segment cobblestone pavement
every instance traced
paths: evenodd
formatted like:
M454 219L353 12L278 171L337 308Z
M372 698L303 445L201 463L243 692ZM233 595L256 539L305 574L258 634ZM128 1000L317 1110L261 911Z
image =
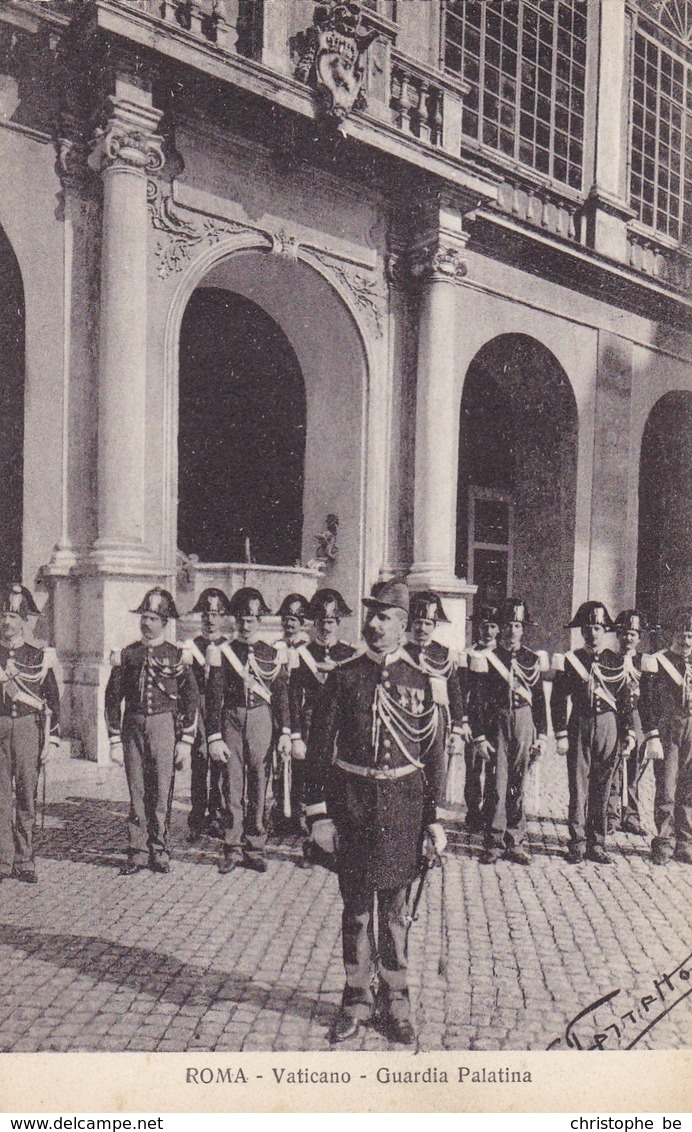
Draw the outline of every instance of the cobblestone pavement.
M327 1027L339 1003L342 984L339 895L335 877L321 869L300 869L300 842L295 837L269 843L269 871L264 877L240 868L224 878L217 873L218 843L208 840L192 848L186 842L187 799L181 787L175 795L172 829L173 871L166 877L146 871L129 878L117 875L124 858L127 788L122 770L62 759L50 766L45 829L36 833L40 883L34 887L7 880L0 888L0 1050L207 1051L328 1049ZM623 1048L684 992L688 969L676 970L692 951L692 929L689 922L692 868L678 863L657 869L650 864L647 839L617 834L614 866L566 864L566 769L563 761L550 754L542 767L540 814L528 827L533 859L529 868L502 861L494 866L479 865L480 840L464 834L460 811L449 811L450 846L444 869L432 870L411 935L410 980L421 1049L540 1050L564 1036L568 1021L599 998L619 989L621 993L574 1025L578 1042L588 1049L597 1033L607 1033L606 1048ZM679 1049L692 1044L692 998L679 1003L639 1040L637 1048ZM370 1027L344 1048L378 1050L392 1048L385 1037ZM651 830L651 770L645 776L643 817Z

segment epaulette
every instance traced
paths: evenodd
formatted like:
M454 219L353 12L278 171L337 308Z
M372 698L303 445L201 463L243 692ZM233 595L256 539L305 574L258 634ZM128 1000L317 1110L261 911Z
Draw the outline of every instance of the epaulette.
M641 672L648 674L656 674L659 669L658 654L642 654L641 659Z
M42 665L46 671L49 669L54 667L56 662L56 652L55 647L47 646L42 649L43 657Z
M448 659L453 666L459 667L460 663L460 654L458 650L451 646L448 649Z
M111 666L116 667L120 666L122 662L122 649L115 649L111 650L110 657L110 662Z
M471 672L478 674L484 674L488 672L488 662L487 658L483 653L471 652L468 656L468 667Z
M468 663L469 651L466 649L462 649L458 654L457 666L463 668L468 668Z
M554 653L552 659L552 668L557 672L564 672L565 666L565 654L559 653Z
M536 650L536 654L538 659L538 663L539 671L546 672L550 670L550 659L546 650Z
M212 643L210 643L206 653L206 664L210 667L220 667L222 662L222 657L220 647Z

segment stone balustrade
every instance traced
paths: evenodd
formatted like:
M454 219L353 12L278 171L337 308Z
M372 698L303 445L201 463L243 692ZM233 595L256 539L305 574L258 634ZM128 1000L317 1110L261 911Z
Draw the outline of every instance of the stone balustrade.
M150 16L157 18L177 31L187 32L193 38L207 44L212 44L224 51L232 52L236 50L238 35L239 0L126 0L127 5Z
M392 121L397 128L421 141L437 146L442 144L444 119L444 97L442 88L431 80L423 70L413 67L400 57L392 57L389 103L392 115Z
M692 251L685 251L675 245L669 245L662 240L631 226L627 234L629 265L638 271L687 294L692 293Z
M569 240L576 241L580 240L579 201L566 198L548 187L529 183L522 178L506 180L498 187L498 208L511 216Z

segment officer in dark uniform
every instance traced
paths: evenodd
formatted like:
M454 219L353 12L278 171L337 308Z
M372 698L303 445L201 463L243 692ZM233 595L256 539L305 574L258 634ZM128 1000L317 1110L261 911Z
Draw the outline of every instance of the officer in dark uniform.
M532 751L544 755L547 744L547 711L542 679L549 668L548 654L530 650L522 644L524 628L531 623L526 601L511 596L501 603L497 614L501 635L497 649L481 651L472 658L471 669L478 677L478 686L470 707L470 722L474 743L481 758L494 762L494 772L491 778L489 811L491 815L485 836L485 850L481 857L481 863L494 863L501 855L518 864L530 865L530 856L523 845L526 827L524 785Z
M340 664L329 676L314 709L307 751L306 801L314 842L325 852L337 850L338 875L343 902L343 954L346 976L341 1011L331 1031L332 1042L355 1036L361 1024L372 1017L375 1006L372 982L379 977L378 1006L390 1037L406 1044L414 1041L407 982L407 911L411 883L419 871L424 840L430 852L442 853L447 840L436 818L436 802L444 797L444 752L439 733L439 714L433 700L429 679L403 647L409 609L409 593L405 582L396 579L377 584L364 602L367 610L363 632L367 650ZM375 906L377 902L377 939L375 943Z
M438 623L449 623L439 595L433 591L419 591L410 596L409 640L404 646L419 666L430 676L434 699L441 711L447 751L450 758L464 753L464 740L469 737L468 721L460 678L459 657L455 651L433 638Z
M672 647L642 658L642 692L640 702L641 719L645 735L644 760L653 760L655 784L654 813L656 836L652 843L652 862L657 865L666 865L673 855L677 861L692 865L692 606L676 610L666 623Z
M570 863L580 863L585 857L597 863L610 864L612 859L606 852L607 808L613 776L619 757L628 757L636 742L624 664L622 656L605 647L605 636L615 628L604 604L598 601L587 601L581 605L567 628L580 628L585 646L553 657L555 674L551 703L552 715L558 754L567 756L569 791L569 823L570 842L567 858ZM568 701L572 706L568 724Z
M315 704L329 673L339 664L353 656L356 650L347 643L338 639L340 621L352 613L339 591L325 587L316 592L307 608L307 616L314 624L312 640L296 649L296 664L289 671L289 701L291 722L292 788L292 811L295 817L299 816L304 798L305 754Z
M478 677L471 671L472 660L475 655L496 649L499 630L497 605L482 604L473 620L477 638L473 645L460 655L459 680L464 700L464 726L462 737L465 743L465 774L464 799L467 808L465 826L468 832L477 833L485 830L492 818L492 777L494 773L494 765L472 741L471 729L468 721L471 702L474 698Z
M201 615L203 633L183 643L183 659L191 667L197 683L200 699L195 739L191 754L191 810L188 817L189 843L197 843L205 829L213 832L222 818L222 802L220 784L220 764L210 759L207 746L205 718L206 653L210 644L220 645L228 639L221 629L225 618L230 615L229 600L224 591L211 586L201 592L190 615Z
M269 610L258 589L247 587L236 592L231 599L230 608L237 625L237 637L233 642L209 647L207 654L209 669L206 699L208 741L211 758L222 763L222 785L227 825L224 837L224 856L219 866L220 873L227 873L240 863L261 873L268 871L264 855L267 835L264 808L276 728L280 732L277 745L279 756L291 757L290 723L286 670L276 649L258 636L260 620Z
M619 830L643 837L645 833L639 814L639 784L642 768L642 732L639 710L642 653L637 650L646 627L643 616L637 609L627 609L618 614L614 623L623 659L630 704L637 741L629 757L619 762L613 779L608 808L608 832ZM623 778L626 772L626 803L623 797Z
M167 873L171 870L167 845L175 766L182 768L187 764L197 730L198 686L190 667L184 663L182 649L164 640L164 631L168 620L179 616L173 599L167 590L157 586L148 592L134 613L140 615L141 640L111 654L112 669L105 693L106 718L113 762L120 765L124 762L130 796L128 861L121 870L121 875L132 875L148 865L154 872Z
M53 667L54 654L52 649L32 646L24 641L24 625L29 616L39 612L28 589L19 584L3 585L0 599L0 881L10 876L27 883L37 883L33 852L33 833L35 821L35 804L40 768L46 760L50 744L57 745L59 738L59 694ZM15 790L15 806L12 794L13 779Z

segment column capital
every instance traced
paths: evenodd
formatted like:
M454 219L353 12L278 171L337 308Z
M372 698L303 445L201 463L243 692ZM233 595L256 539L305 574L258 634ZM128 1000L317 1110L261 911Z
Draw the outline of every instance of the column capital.
M443 236L436 236L413 248L409 258L409 269L412 279L423 283L442 282L458 282L468 274L468 263L463 257L465 241L462 243L448 239Z
M156 132L162 116L160 111L125 97L109 98L110 109L105 125L96 131L89 162L91 167L103 172L109 169L116 169L139 172L144 176L159 172L165 165L164 138Z

